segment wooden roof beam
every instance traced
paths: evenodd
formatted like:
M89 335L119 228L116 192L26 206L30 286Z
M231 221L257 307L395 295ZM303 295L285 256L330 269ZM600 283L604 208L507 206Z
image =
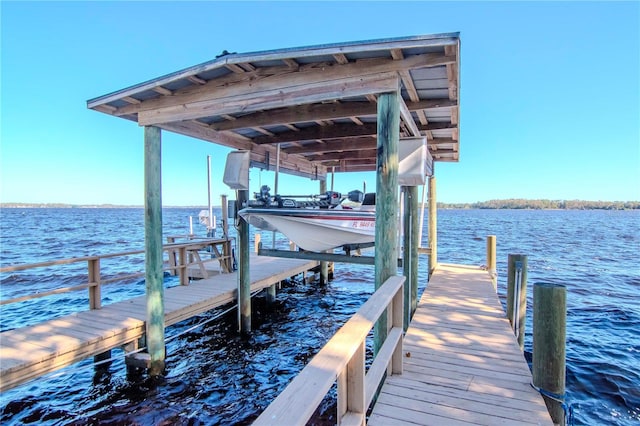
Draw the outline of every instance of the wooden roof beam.
M312 162L299 155L291 155L281 152L279 168L281 172L307 177L313 179L322 179L326 177L327 171L323 164ZM252 167L267 168L271 170L275 169L276 163L276 146L263 145L263 146L254 147L251 152L251 159Z
M377 132L377 123L368 123L361 126L353 124L345 124L339 123L332 126L321 126L301 129L299 132L286 132L280 133L273 137L266 136L254 138L254 143L259 144L272 144L286 142L306 141L330 139L358 136L374 136Z
M457 99L458 95L458 66L454 64L447 64L446 67L449 84L448 90L449 94L449 99L453 100ZM444 47L445 53L446 55L453 56L457 57L457 46L453 45L449 45Z
M337 63L341 64L345 64L349 63L348 59L347 58L344 54L340 53L337 53L333 55L333 56Z
M167 123L158 126L162 129L237 149L242 149L251 150L252 160L269 157L271 162L271 166L275 166L276 151L276 146L256 146L251 143L249 139L227 132L218 132L212 129L207 124L194 121L183 121L185 122ZM299 155L293 155L285 153L281 153L281 168L286 172L302 176L313 178L317 178L316 176L326 176L326 170L320 165L313 163ZM265 155L268 151L269 155Z
M375 159L377 154L377 150L375 147L372 149L354 151L332 152L327 152L318 154L314 154L305 156L308 160L316 162L324 162L332 160L367 159Z
M162 95L167 96L172 95L173 93L171 90L167 89L162 86L157 86L152 89L152 90ZM140 105L141 103L140 104L136 104L136 105Z
M413 136L418 137L422 136L418 127L414 120L410 110L402 97L399 97L400 111L400 115L403 121L407 127L408 131L410 131Z
M207 83L207 81L200 78L194 75L192 76L188 76L187 79L193 83L199 85L203 85Z
M447 147L457 146L459 142L451 138L435 138L433 139L428 141L428 147L437 150L443 149L447 149Z
M210 80L204 85L200 86L195 85L176 91L173 95L146 100L139 105L130 105L119 108L118 115L125 115L153 109L207 100L214 96L222 97L250 89L260 92L271 86L293 86L318 81L327 81L357 76L372 75L389 72L397 72L404 69L420 68L437 66L455 62L455 56L447 56L440 54L423 54L396 61L387 59L362 60L342 65L330 63L322 67L315 66L307 68L302 67L296 71L287 66L262 68L257 69L253 72L232 73L226 76Z
M290 68L296 70L298 69L300 65L293 59L289 58L282 59L282 61Z
M167 97L167 106L161 106L151 110L141 110L138 114L138 123L144 126L199 118L201 117L283 107L363 95L397 90L398 80L397 73L386 73L347 77L328 81L320 74L305 75L306 79L296 84L288 79L277 79L264 84L239 83L225 90L205 91L197 96L186 99L180 96Z
M121 99L131 104L138 104L143 102L135 98L128 96Z
M376 146L376 137L367 136L365 137L343 138L330 140L323 143L317 143L294 146L280 149L284 152L292 154L319 153L328 152L350 150L352 151L364 149L369 149Z
M332 120L344 118L377 116L377 105L367 102L343 102L341 103L315 104L302 105L263 112L258 112L235 118L232 122L218 122L211 125L215 130L229 130L259 126L261 127L291 123L312 122L316 120ZM444 99L442 100L429 100L406 103L409 111L418 111L444 107L456 106L458 102Z
M337 123L332 126L319 127L300 129L300 132L284 132L276 134L274 137L264 136L257 137L253 139L254 143L259 144L273 144L287 142L292 142L346 138L360 136L370 136L375 137L377 133L377 123L366 123L361 126L350 123L350 124ZM456 128L449 123L439 123L435 122L425 126L421 125L417 125L418 129L420 133L431 130L452 129Z
M205 124L192 121L183 121L185 122L167 123L157 126L163 129L188 136L193 137L225 146L236 149L252 149L253 145L249 139L240 136L232 133L215 131Z

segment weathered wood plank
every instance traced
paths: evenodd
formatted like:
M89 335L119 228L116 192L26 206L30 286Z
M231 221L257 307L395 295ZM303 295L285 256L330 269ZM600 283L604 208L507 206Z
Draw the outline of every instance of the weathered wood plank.
M396 73L382 73L363 76L343 78L329 81L321 77L316 81L308 80L303 84L292 86L290 81L286 78L279 84L272 81L262 87L258 84L250 84L240 89L234 88L237 93L230 96L226 95L225 90L208 93L200 100L180 102L180 99L169 98L171 105L148 110L141 110L138 114L138 123L145 126L199 118L205 116L243 112L250 112L266 109L284 107L300 104L319 102L378 93L390 90L397 85L398 77Z
M339 411L349 411L364 414L364 404L365 394L363 390L365 384L364 369L364 341L379 317L385 310L389 301L401 290L405 279L400 276L392 276L365 302L355 315L347 321L284 390L267 408L254 423L261 425L301 424L309 419L333 384L338 380ZM362 370L361 375L354 372L353 358L358 357ZM358 402L345 391L345 387L357 393ZM373 392L366 392L369 396Z
M387 377L379 398L369 419L369 424L378 425L393 424L397 421L412 424L475 424L498 425L515 424L552 424L541 396L530 387L531 373L503 312L487 273L476 268L438 265L422 297L404 340L404 375Z
M130 342L142 336L145 330L145 296L140 296L132 299L104 306L100 309L80 312L29 327L25 327L0 333L0 390L4 391L33 378ZM170 325L234 301L236 292L236 273L215 276L206 280L197 281L188 286L182 286L165 289L165 326ZM252 276L259 278L258 287L262 288L268 285L271 278L271 284L316 266L318 262L261 258L252 257Z
M210 80L207 84L188 87L178 91L169 96L147 100L141 103L124 106L118 109L114 115L127 115L160 108L172 107L216 99L220 99L240 96L252 92L259 93L271 90L277 90L317 83L326 83L331 81L385 74L396 74L400 70L407 68L416 68L441 65L455 61L455 57L449 57L437 54L428 54L424 55L416 55L400 61L385 59L364 60L345 65L325 64L314 64L309 67L304 67L295 72L285 67L280 69L274 68L270 75L254 75L252 74L264 74L266 71L257 71L233 78L232 85L223 79Z
M477 425L482 424L466 420L459 420L454 418L453 415L439 415L425 412L421 412L414 408L400 407L394 404L389 404L381 401L376 404L376 409L370 418L368 424L378 424L385 425L392 424L392 422L387 422L386 419L394 419L400 421L397 424L437 425L458 426L462 426ZM381 416L379 424L376 420L377 416Z

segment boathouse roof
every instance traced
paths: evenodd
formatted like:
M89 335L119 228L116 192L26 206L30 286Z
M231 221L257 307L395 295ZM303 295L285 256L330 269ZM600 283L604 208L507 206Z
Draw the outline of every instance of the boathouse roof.
M460 47L459 32L343 43L245 53L224 52L212 60L87 101L88 108L137 122L142 126L150 125L232 148L251 150L251 167L275 169L277 143L281 147L280 171L316 179L325 177L328 172L372 171L376 169L377 94L394 91L400 87L401 106L400 136L426 136L433 161L457 162L459 158L459 127Z

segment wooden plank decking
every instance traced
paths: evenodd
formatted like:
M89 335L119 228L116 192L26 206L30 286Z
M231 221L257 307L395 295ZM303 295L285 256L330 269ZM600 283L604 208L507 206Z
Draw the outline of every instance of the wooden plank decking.
M0 333L0 392L34 378L92 356L134 341L145 333L146 295L104 306L100 309L81 312L34 325ZM204 280L194 281L189 285L165 289L165 324L167 326L236 300L237 273L217 275ZM250 261L251 292L256 291L315 267L319 262L301 260L260 257L253 255Z
M515 425L553 425L541 396L530 386L531 374L486 271L471 266L451 265L439 265L428 284L404 340L403 375L388 376L367 424L374 425Z

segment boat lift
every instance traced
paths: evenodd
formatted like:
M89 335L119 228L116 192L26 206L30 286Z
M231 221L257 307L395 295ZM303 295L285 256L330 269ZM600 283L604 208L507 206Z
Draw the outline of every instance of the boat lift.
M427 143L424 137L403 138L399 147L399 181L400 185L416 186L421 184L425 187ZM372 247L375 243L355 244L349 244L342 246L346 254L333 253L329 250L324 252L299 250L284 250L275 248L275 238L273 238L273 244L271 249L264 248L261 242L258 247L257 254L263 256L315 260L323 262L337 262L375 265L375 257L369 256L351 255L352 251L359 252L360 248ZM246 205L238 206L235 213L237 222L238 210L245 207L271 206L286 207L312 207L316 205L321 208L333 207L331 198L327 199L333 193L333 174L331 184L331 190L321 196L312 197L316 200L307 203L294 200L298 196L282 196L276 195L272 198L268 193L268 188L265 184L256 195L254 201L245 200ZM250 166L250 154L246 151L235 151L228 154L223 181L231 188L248 190L248 170ZM275 181L276 193L277 194L279 167L279 147L278 145ZM422 254L430 254L430 249L420 247L418 251ZM423 222L421 217L418 235L422 235ZM424 189L423 191L422 216L424 213ZM402 258L398 257L398 265L402 267ZM401 245L402 237L398 234L398 244ZM353 195L349 193L349 200Z

